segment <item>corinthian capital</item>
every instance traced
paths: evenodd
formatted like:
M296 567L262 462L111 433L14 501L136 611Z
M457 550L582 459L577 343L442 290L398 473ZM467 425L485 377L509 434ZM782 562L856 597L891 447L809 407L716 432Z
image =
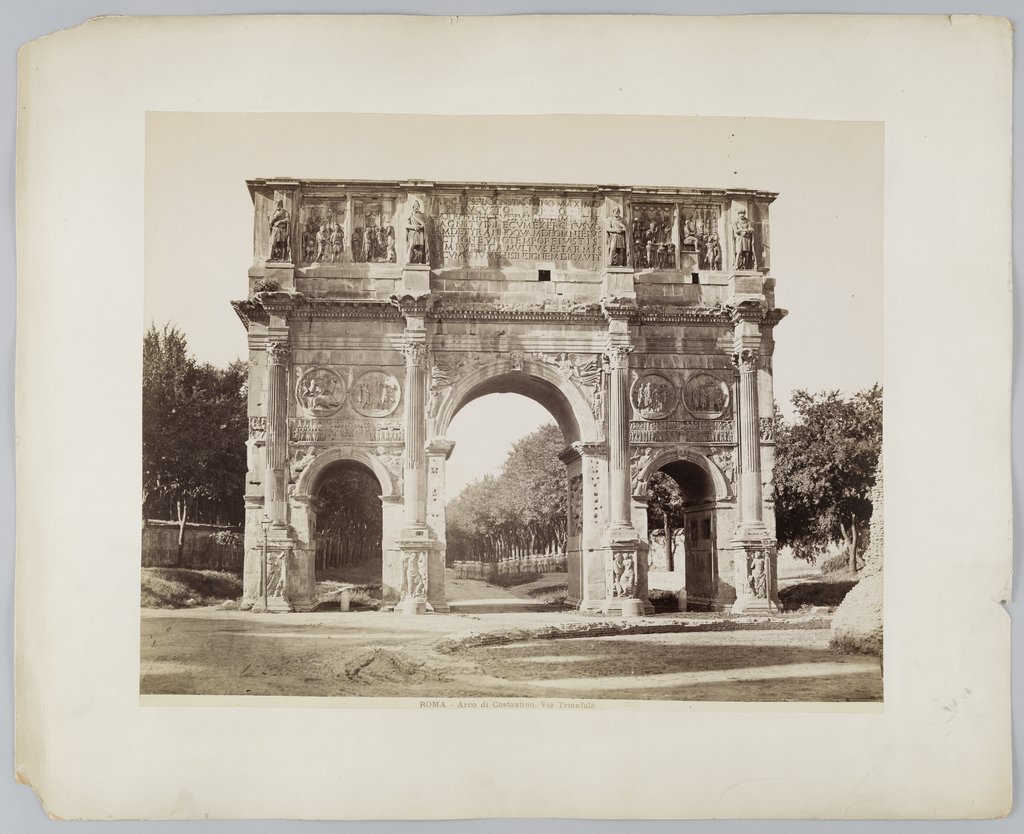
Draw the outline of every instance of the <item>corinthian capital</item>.
M422 368L425 366L426 354L426 348L424 344L420 342L408 342L402 347L402 351L405 357L407 368Z
M279 365L285 365L289 362L291 354L290 348L286 342L271 341L267 343L267 353L270 364Z
M608 360L610 370L615 370L628 368L628 360L629 354L633 351L633 347L628 345L611 345L606 348L605 354Z
M735 368L741 372L749 372L757 369L759 357L759 351L755 348L743 348L732 354L732 363Z

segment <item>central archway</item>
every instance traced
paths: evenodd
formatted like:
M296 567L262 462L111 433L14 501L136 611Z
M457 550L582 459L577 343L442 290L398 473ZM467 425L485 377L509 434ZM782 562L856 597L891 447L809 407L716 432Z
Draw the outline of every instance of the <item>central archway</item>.
M537 438L548 468L559 471L545 473L561 482L560 489L540 499L557 507L558 527L534 513L518 534L506 535L482 548L482 553L470 553L464 542L452 539L452 558L447 558L448 538L444 461L430 467L428 478L428 519L446 551L446 562L453 576L490 580L504 573L534 573L565 572L568 576L568 602L578 605L582 592L582 548L584 517L582 504L583 456L579 448L589 442L591 446L602 441L596 413L604 395L602 379L588 389L573 379L568 361L561 367L552 362L519 357L476 366L445 390L432 420L433 435L452 448L454 438L449 436L453 419L469 404L493 394L515 394L541 405L557 426L556 437ZM454 587L451 600L458 602L458 592ZM587 530L596 523L592 518Z

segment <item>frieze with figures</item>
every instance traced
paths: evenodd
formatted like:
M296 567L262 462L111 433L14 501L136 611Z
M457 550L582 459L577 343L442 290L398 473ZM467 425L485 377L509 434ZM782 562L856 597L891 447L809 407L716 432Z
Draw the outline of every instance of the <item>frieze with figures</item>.
M266 439L267 421L267 416L252 416L248 418L249 430L249 437L254 440L261 441Z
M385 417L395 412L401 399L401 385L395 377L383 371L374 370L363 373L353 384L349 396L353 409L361 415L371 417Z
M337 372L325 367L315 367L300 373L296 385L296 398L299 405L310 415L316 417L328 416L338 411L344 403L346 392L345 384Z
M474 264L485 266L499 265L503 262L532 261L571 262L582 268L598 268L602 257L601 234L597 201L577 198L470 195L443 195L436 200L441 252L445 265Z
M652 444L686 442L698 444L735 444L735 428L732 420L695 420L649 421L643 420L630 422L629 439L630 444Z
M634 409L646 420L662 420L670 416L675 410L678 399L676 386L666 377L656 373L649 373L638 377L631 387L630 398Z
M683 387L683 403L692 416L702 419L715 419L720 417L728 411L730 398L729 387L722 379L706 373L700 373L692 376L686 381Z
M290 443L309 443L346 441L379 443L404 442L405 433L401 421L347 420L322 420L302 418L289 418L288 423L288 438Z

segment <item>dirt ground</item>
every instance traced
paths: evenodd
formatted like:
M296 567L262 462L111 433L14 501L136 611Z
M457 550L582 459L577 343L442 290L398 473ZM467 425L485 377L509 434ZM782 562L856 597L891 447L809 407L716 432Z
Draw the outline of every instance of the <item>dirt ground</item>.
M881 668L877 657L836 655L825 650L830 632L819 622L784 615L769 621L715 620L663 614L627 622L626 631L649 630L660 633L620 633L626 621L589 618L567 612L411 616L373 612L325 612L277 615L204 608L178 611L142 610L140 691L144 694L203 694L415 697L517 697L747 701L880 701L882 696ZM568 627L586 636L550 639Z

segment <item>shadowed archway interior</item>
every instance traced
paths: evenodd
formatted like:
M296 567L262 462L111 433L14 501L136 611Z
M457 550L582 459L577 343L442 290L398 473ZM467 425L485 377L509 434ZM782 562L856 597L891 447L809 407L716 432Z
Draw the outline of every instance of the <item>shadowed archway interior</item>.
M314 486L316 513L316 534L315 567L317 580L336 580L356 583L379 582L382 563L382 511L379 480L368 467L356 461L342 460L332 464L320 474Z

